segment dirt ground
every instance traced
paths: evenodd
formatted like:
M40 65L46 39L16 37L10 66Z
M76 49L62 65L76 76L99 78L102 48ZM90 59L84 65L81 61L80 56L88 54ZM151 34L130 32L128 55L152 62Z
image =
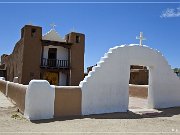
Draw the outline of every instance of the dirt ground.
M1 92L0 94L0 134L134 134L176 134L180 134L180 108L173 108L158 110L149 109L145 109L146 103L146 99L140 99L131 97L129 104L130 110L126 113L118 113L99 115L94 115L82 117L78 117L58 118L49 120L31 121L25 119L22 114L18 113L16 107L8 100L6 98Z

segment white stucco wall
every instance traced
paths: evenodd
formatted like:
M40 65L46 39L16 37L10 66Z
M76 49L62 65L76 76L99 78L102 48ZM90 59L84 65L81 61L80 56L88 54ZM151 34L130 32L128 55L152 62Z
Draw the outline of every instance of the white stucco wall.
M180 106L180 81L178 77L174 73L171 68L171 67L159 51L150 48L146 46L142 46L134 45L127 46L121 45L123 46L118 46L109 49L108 53L103 56L100 61L85 78L80 84L82 91L82 115L95 114L117 112L123 112L128 110L129 96L129 89L130 65L143 65L149 67L149 78L148 101L148 106L151 108L164 108L171 107Z
M15 83L19 83L19 78L18 77L14 77L13 82Z
M49 59L48 58L48 54L49 48L57 48L57 59L60 60L68 60L68 49L60 46L55 46L49 45L51 46L46 46L44 47L43 58Z
M48 119L53 118L54 114L54 109L55 91L55 87L51 86L50 85L48 81L44 80L31 80L27 89L25 99L25 109L24 113L25 117L31 120Z
M0 80L5 80L5 78L4 77L0 77Z
M66 82L67 78L66 74L62 72L59 72L59 86L66 86Z
M5 95L7 96L8 92L8 86L10 82L11 81L7 81L6 87L6 91Z

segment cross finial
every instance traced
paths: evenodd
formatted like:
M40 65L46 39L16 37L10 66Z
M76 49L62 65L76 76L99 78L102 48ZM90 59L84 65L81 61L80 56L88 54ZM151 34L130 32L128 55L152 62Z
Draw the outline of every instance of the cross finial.
M33 25L32 22L29 22L28 25Z
M53 23L52 23L49 25L53 28L51 29L55 29L56 25Z
M74 25L71 31L71 32L75 32L75 28Z
M146 40L143 36L143 32L140 32L140 36L135 38L140 40L140 44L138 45L143 46L142 41L145 40Z

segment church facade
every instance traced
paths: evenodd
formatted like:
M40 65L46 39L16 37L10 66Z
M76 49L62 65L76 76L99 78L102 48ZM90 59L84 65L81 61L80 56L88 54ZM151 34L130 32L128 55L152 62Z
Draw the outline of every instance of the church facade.
M14 77L18 77L18 82L22 84L27 84L33 79L44 79L49 81L49 83L53 85L67 86L75 85L73 86L79 85L80 81L82 81L84 77L84 61L85 35L81 33L71 32L63 38L61 38L54 28L42 36L42 27L29 25L25 25L21 30L21 38L16 44L13 51L10 55L3 54L1 57L1 63L0 67L1 71L4 75L8 81L13 81Z

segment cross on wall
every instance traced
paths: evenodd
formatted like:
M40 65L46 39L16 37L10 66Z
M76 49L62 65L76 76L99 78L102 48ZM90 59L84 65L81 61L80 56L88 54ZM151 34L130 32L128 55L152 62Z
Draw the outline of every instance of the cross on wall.
M53 28L51 29L55 29L56 25L53 23L52 23L49 25Z
M135 38L140 40L140 41L139 45L142 46L143 46L143 45L142 41L147 39L143 37L143 32L140 32L140 36Z

